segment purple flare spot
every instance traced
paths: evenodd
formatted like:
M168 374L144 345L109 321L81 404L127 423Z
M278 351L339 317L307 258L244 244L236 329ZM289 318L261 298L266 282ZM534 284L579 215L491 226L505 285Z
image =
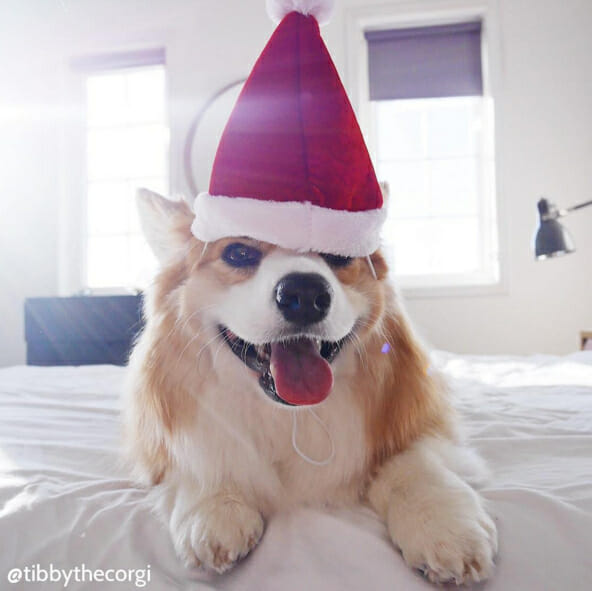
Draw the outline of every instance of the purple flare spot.
M385 342L382 347L381 350L382 353L385 354L389 352L391 348L389 344Z

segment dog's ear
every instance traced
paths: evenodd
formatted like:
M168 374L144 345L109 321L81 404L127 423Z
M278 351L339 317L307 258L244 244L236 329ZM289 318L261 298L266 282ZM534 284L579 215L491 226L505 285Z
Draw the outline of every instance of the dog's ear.
M389 185L387 181L380 181L379 184L382 193L384 205L388 207L388 205L390 194L390 189Z
M136 198L141 227L148 243L160 264L164 264L180 254L192 239L191 228L193 217L191 209L184 200L175 201L164 197L147 189L142 188L137 191Z

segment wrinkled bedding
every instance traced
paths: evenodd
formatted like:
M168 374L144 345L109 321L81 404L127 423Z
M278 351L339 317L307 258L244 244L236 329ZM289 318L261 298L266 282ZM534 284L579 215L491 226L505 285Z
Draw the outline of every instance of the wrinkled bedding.
M426 590L434 587L406 567L388 539L385 528L368 509L329 511L306 509L270 520L259 548L231 573L217 577L186 569L176 559L166 530L151 512L145 491L133 485L118 462L120 423L120 395L125 369L111 366L43 368L23 367L0 369L0 589L63 589L65 581L28 582L22 579L10 585L7 578L14 568L52 568L137 569L145 575L119 582L68 581L67 589L145 589L314 590ZM502 357L462 356L435 351L432 362L448 376L458 407L465 419L467 437L487 461L494 475L483 490L499 528L500 549L495 576L480 588L492 591L592 590L592 351L565 356Z

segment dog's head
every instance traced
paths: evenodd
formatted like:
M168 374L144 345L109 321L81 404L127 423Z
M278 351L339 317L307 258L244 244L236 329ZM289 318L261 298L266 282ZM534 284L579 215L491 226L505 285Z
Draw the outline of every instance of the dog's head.
M191 233L192 214L186 203L170 201L147 191L141 191L138 198L143 230L163 269L156 279L151 305L154 313L162 313L163 306L175 315L175 339L184 341L183 352L188 352L194 342L199 351L195 361L208 348L215 357L222 347L233 353L233 358L273 402L289 405L310 405L319 403L330 394L334 380L335 362L347 347L356 347L378 322L384 305L381 283L388 270L379 252L371 256L372 269L367 258L349 258L326 253L297 253L246 237L233 237L206 244L197 240Z

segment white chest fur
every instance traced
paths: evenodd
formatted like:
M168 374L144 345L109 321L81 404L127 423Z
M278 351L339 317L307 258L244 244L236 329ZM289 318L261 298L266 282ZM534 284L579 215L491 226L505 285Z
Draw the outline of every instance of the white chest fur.
M338 378L328 399L314 408L315 416L306 408L296 409L268 401L252 379L244 379L248 369L231 362L224 377L207 380L206 387L195 399L198 409L196 424L190 429L173 437L173 451L182 473L190 474L205 493L228 485L235 486L258 505L272 511L288 505L306 503L315 504L347 502L356 499L366 460L365 428L356 397L364 394L352 391L345 377ZM298 454L292 440L303 455L318 462L333 457L324 466L309 462Z

